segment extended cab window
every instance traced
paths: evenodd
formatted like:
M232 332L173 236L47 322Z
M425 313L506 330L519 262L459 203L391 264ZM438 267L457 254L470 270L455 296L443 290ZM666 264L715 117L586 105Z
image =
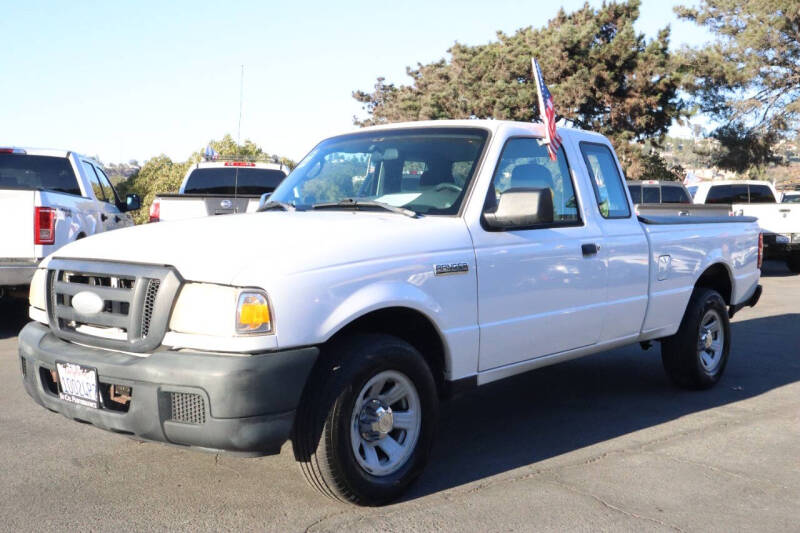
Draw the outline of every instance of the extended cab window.
M568 225L580 222L576 197L568 166L563 149L559 149L557 161L553 161L549 158L546 146L541 144L537 138L511 138L505 145L501 159L495 171L492 186L487 197L486 212L495 211L503 193L511 189L530 188L547 188L551 191L554 207L554 225Z
M776 203L776 200L770 188L765 185L749 185L749 193L750 203Z
M48 190L76 195L82 195L70 161L65 157L37 156L23 154L4 153L0 155L0 188Z
M706 204L721 204L748 203L748 188L745 183L740 185L715 185L710 188L705 201Z
M623 188L623 182L615 160L611 151L606 145L582 142L580 146L595 192L599 209L604 218L626 218L630 216L628 200Z

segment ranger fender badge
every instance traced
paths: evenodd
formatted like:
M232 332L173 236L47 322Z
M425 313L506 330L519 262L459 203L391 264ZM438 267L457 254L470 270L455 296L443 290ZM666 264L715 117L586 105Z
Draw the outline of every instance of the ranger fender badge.
M454 274L467 273L469 268L467 263L449 263L447 264L438 264L434 265L434 272L436 276Z

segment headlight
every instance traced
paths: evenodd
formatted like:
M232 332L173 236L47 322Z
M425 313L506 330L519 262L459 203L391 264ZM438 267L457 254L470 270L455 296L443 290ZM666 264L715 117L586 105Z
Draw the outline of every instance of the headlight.
M169 326L172 331L199 335L226 336L261 334L268 334L272 332L272 315L267 297L263 291L251 289L244 289L213 284L189 283L181 289L171 317Z
M31 281L29 296L29 302L30 306L41 310L46 310L46 289L47 269L40 268L35 271Z

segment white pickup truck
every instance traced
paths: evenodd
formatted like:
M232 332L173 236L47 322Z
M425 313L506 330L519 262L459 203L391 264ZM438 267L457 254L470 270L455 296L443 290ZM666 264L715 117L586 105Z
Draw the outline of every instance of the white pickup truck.
M745 217L636 217L613 148L603 135L561 128L563 143L556 161L549 160L541 124L473 120L424 122L375 127L327 139L314 148L257 213L146 225L72 244L48 258L37 272L30 293L30 322L18 336L24 388L37 403L64 416L136 438L212 450L258 455L276 453L288 438L310 483L327 495L363 504L379 504L397 497L423 470L433 441L440 398L533 369L633 343L660 340L664 368L677 386L709 388L721 378L731 349L730 314L759 300L760 232L754 219Z
M800 273L800 206L786 203L778 203L779 195L770 182L752 180L742 181L717 181L703 182L691 188L695 204L716 205L730 205L731 213L735 215L743 215L756 217L763 233L764 254L767 259L784 259L791 272Z
M133 225L132 217L126 212L140 207L138 196L131 195L122 203L100 164L91 159L71 151L16 148L0 148L0 226L3 235L0 241L0 296L17 293L21 288L27 294L28 285L41 259L67 243L98 233Z
M150 208L149 221L154 222L203 217L216 215L255 212L260 204L262 196L271 194L288 174L288 167L279 163L271 163L235 160L229 161L206 161L197 163L190 167L177 194L157 194Z

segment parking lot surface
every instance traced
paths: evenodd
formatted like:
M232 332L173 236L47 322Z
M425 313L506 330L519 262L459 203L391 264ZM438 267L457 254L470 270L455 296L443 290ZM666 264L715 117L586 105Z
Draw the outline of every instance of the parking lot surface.
M206 530L232 529L291 531L379 530L428 531L542 530L717 531L797 531L800 526L800 276L791 276L782 264L765 265L763 298L756 308L742 310L733 320L731 358L722 381L711 391L689 392L673 388L662 371L658 344L646 352L635 346L551 367L490 385L443 404L439 435L429 467L404 500L383 508L359 508L329 501L306 486L287 444L279 456L251 459L201 453L159 444L141 443L65 419L32 403L21 384L16 334L25 322L25 305L0 305L0 530Z

